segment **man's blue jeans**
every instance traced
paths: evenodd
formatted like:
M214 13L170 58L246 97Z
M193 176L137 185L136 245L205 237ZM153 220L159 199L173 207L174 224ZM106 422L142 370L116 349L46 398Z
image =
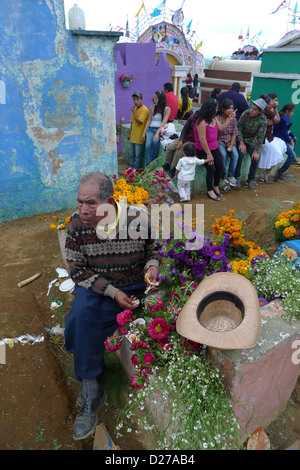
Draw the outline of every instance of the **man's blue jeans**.
M238 162L239 156L238 151L236 147L236 144L234 144L231 152L227 152L227 148L224 144L219 142L218 145L219 151L222 157L223 165L223 172L222 176L223 180L226 174L226 169L227 155L228 157L229 155L230 161L227 174L228 177L234 177L236 168Z
M248 175L247 182L248 182L255 179L256 171L258 166L259 160L256 161L251 158L251 156L253 153L255 149L251 147L247 144L245 144L246 146L246 150L248 153L250 157L251 161L251 163ZM242 162L243 162L244 154L238 148L239 157L235 172L235 178L240 178Z
M65 346L68 352L74 355L74 369L75 377L80 381L100 375L103 369L104 361L105 340L115 332L118 327L116 319L118 313L125 310L119 306L115 300L110 297L101 295L96 293L91 290L76 285L73 293L75 297L72 303L71 309L65 318ZM119 287L129 296L133 295L141 299L146 287L146 282L141 282L132 286Z
M154 140L154 136L157 131L157 128L155 128L149 127L146 134L146 165L148 165L154 160L158 157L158 153L159 149L160 139L156 140Z
M129 163L131 168L134 168L135 170L139 170L142 168L142 164L143 154L144 156L145 145L136 143L129 142L129 153L130 161Z
M280 173L285 173L289 168L293 162L296 156L296 155L291 145L287 143L286 144L287 148L286 153L288 156L285 162L281 168L279 170Z

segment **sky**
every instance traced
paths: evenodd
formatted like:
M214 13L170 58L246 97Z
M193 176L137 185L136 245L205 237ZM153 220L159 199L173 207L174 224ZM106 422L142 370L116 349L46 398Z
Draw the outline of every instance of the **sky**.
M290 11L287 7L274 14L270 14L280 5L283 0L214 0L210 1L192 0L166 0L166 10L174 12L182 7L184 15L183 30L192 21L190 28L195 32L194 38L203 42L200 51L206 59L215 56L225 57L238 49L241 44L238 38L241 31L245 38L249 27L250 38L259 33L259 45L265 48L279 41L286 32L294 28L294 24L289 24L296 4L296 0L290 0ZM136 15L142 4L142 0L108 0L107 4L102 0L64 0L66 15L66 25L68 29L68 11L76 4L84 11L85 17L86 29L103 31L112 29L116 31L117 26L126 29L126 22L128 17L129 29L134 30L136 23ZM143 0L147 13L150 14L158 7L162 0ZM300 30L299 22L295 28ZM300 17L300 1L298 11Z

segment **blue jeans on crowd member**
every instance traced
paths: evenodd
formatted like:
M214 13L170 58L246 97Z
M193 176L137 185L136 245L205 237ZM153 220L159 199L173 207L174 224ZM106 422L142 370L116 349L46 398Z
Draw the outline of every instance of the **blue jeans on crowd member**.
M227 152L227 148L224 144L219 142L218 145L219 151L221 155L223 163L223 172L222 176L223 180L226 175L226 166L227 156L229 156L230 160L227 175L230 178L234 177L236 168L238 162L239 156L237 148L235 142L234 144L231 152Z
M293 162L296 156L294 150L290 144L286 143L287 150L285 152L288 156L283 165L278 171L280 172L278 173L285 173L289 168Z
M157 132L157 128L149 127L146 133L146 165L148 165L154 160L158 157L158 153L159 149L160 139L156 140L154 138L155 133Z
M130 161L129 163L131 168L134 168L135 170L139 170L142 168L142 164L143 154L144 156L145 145L136 143L129 142L129 153Z
M110 297L98 294L89 289L76 285L73 292L75 297L72 303L71 309L65 318L65 347L70 353L74 355L74 369L75 377L80 381L100 375L103 369L104 361L105 340L115 332L118 327L116 319L118 313L124 310L117 302ZM125 286L119 288L129 296L133 295L138 298L141 298L147 285L144 281L131 286Z
M259 160L256 161L251 158L251 156L253 153L255 149L247 144L248 143L245 143L246 147L246 151L247 151L251 159L251 163L248 175L247 182L252 181L254 181L259 161ZM239 148L238 149L239 157L235 172L235 178L240 178L242 162L244 157L244 153L241 152Z

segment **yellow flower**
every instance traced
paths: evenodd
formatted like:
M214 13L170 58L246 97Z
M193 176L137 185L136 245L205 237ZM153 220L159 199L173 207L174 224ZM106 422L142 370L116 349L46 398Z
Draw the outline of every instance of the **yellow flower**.
M55 224L51 223L49 226L50 229L55 230L57 229L57 226Z

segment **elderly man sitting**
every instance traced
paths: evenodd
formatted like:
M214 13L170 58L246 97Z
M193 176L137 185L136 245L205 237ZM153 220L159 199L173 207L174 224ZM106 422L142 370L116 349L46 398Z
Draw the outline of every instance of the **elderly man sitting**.
M146 271L152 281L157 281L158 269L161 260L158 251L160 246L157 240L152 238L151 223L148 211L116 202L113 196L113 186L111 180L103 173L91 173L81 180L78 192L78 211L73 214L69 223L66 244L66 255L71 277L75 283L74 298L71 308L66 317L65 338L65 348L74 355L74 369L76 378L83 383L77 401L80 406L80 410L75 419L73 436L75 440L83 439L93 433L96 426L98 408L105 402L105 394L102 383L104 360L104 341L118 328L116 317L123 309L137 309L138 300L145 291L144 275Z

